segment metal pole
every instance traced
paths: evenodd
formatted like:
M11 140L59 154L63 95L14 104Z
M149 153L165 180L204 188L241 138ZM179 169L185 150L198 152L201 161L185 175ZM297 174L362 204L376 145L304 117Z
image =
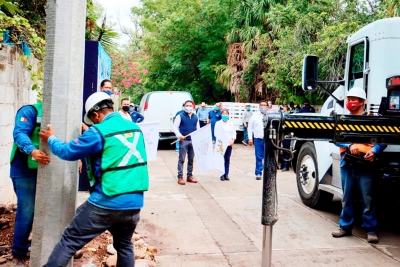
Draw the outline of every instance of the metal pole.
M262 252L263 250L262 257L262 267L267 267L271 266L272 250L272 240L273 226L269 226L265 225L263 227L263 235Z
M264 135L265 154L264 161L263 184L262 201L262 213L261 222L264 227L263 231L262 252L262 267L271 267L272 251L272 237L273 225L278 221L277 208L277 194L276 185L277 163L277 149L273 146L272 141L276 142L278 136L282 121L282 114L278 112L276 113L269 113L264 118L264 124L265 128Z

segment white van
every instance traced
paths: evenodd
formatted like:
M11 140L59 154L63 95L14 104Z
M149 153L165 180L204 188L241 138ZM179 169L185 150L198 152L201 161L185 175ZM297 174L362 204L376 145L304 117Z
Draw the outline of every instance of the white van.
M185 101L189 100L193 101L193 97L190 93L182 91L156 91L147 93L142 97L139 108L139 113L144 116L144 122L149 122L160 121L160 126L159 130L160 136L160 140L176 139L173 129L173 119L178 111L182 110L182 106Z

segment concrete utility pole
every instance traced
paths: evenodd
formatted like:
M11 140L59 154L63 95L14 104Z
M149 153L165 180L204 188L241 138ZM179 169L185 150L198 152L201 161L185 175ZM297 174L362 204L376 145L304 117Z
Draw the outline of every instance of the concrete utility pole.
M84 39L86 8L86 0L47 0L46 37L46 51L44 69L44 83L43 106L42 129L50 123L54 128L58 138L65 141L69 141L79 136L81 129L83 71L84 65ZM31 267L39 267L46 263L48 257L59 240L63 231L75 213L75 203L77 188L78 169L77 162L67 162L51 155L47 143L41 143L40 148L50 155L51 161L48 166L39 166L33 232L33 239L30 264Z

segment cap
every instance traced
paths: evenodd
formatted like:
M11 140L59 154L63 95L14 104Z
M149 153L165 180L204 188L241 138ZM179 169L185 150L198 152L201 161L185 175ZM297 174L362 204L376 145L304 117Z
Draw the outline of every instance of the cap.
M130 106L135 106L135 104L134 103L130 103Z
M202 102L201 104L201 108L202 107L206 106L205 102Z

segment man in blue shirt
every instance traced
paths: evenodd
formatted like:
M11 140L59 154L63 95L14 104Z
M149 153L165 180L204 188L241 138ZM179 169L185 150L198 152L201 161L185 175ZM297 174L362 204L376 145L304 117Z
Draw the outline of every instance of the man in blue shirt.
M95 124L83 133L80 137L68 143L64 143L56 138L54 130L48 124L48 130L40 130L40 136L43 142L47 142L52 153L62 159L72 161L87 157L92 185L90 198L77 209L76 214L64 232L60 241L55 247L47 262L46 267L61 266L66 266L74 254L92 239L106 230L110 231L113 236L114 247L117 251L117 267L124 267L134 266L134 260L133 245L131 239L139 219L140 210L143 206L143 193L148 187L147 157L145 152L143 134L135 123L124 120L118 112L113 112L113 103L109 96L101 91L91 95L87 100L85 106L86 113L84 120L87 125Z
M332 233L333 237L338 238L352 235L352 230L355 216L354 211L355 189L359 188L363 204L362 227L367 231L367 241L370 243L378 243L377 232L378 228L375 199L373 193L373 188L374 168L373 163L377 155L381 153L388 146L381 144L370 144L344 143L342 144L336 144L340 149L340 174L342 182L343 197L342 198L342 210L339 223L340 228ZM351 115L363 116L368 115L364 110L364 106L366 102L366 94L364 90L358 87L354 87L348 91L346 104L346 108L350 111ZM356 163L351 161L349 155L365 160L364 164Z
M41 104L27 105L19 109L16 115L13 133L14 143L11 155L10 170L10 175L17 198L17 204L18 208L16 214L12 250L15 266L23 266L23 263L28 259L27 255L30 244L28 240L32 227L34 215L37 174L37 166L33 163L49 164L50 158L46 153L38 149L39 145L39 137L38 133L40 128L42 107Z
M201 103L201 107L202 108L198 109L197 114L199 120L200 126L201 127L205 127L203 126L207 125L208 116L209 110L206 106L205 102L203 102Z
M316 112L314 107L310 105L310 103L308 99L306 97L303 101L303 105L305 105L301 108L300 113L314 113Z
M132 122L137 123L139 123L143 121L144 120L144 116L140 114L140 113L135 110L135 106L132 102L130 105L129 113L132 119Z
M207 123L211 123L212 139L213 143L215 143L216 139L214 132L215 125L217 121L221 120L222 116L221 112L222 108L222 104L223 103L219 102L214 105L213 110L209 111Z

